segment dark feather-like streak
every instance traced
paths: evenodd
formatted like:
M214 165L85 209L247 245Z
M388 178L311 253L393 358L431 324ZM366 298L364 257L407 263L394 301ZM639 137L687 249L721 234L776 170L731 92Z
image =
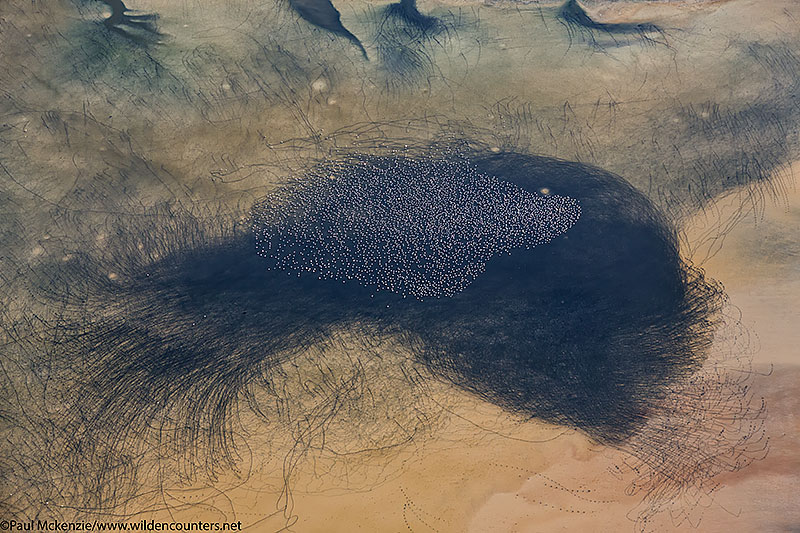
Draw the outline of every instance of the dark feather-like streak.
M359 48L365 59L369 60L366 50L358 38L348 30L344 26L341 22L340 13L334 6L330 0L289 0L289 5L305 20L311 24L346 38Z

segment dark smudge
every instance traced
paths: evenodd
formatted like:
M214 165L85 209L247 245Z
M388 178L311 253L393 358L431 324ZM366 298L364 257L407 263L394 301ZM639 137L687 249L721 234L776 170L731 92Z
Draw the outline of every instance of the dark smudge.
M112 10L111 15L102 22L108 29L136 42L143 44L155 37L161 36L155 23L158 19L157 14L128 14L131 10L120 0L100 0L105 4L109 6Z
M289 5L305 20L311 24L346 38L359 48L364 58L368 59L367 53L360 40L341 24L340 14L333 4L330 0L289 0Z
M324 340L334 331L365 326L405 337L427 366L457 385L519 414L577 427L604 443L623 440L646 420L650 403L658 400L668 380L698 369L706 354L721 293L681 260L672 230L643 196L618 177L585 165L510 153L474 159L477 170L531 191L573 197L581 203L582 216L572 229L549 244L490 259L484 273L454 297L420 301L384 291L376 293L354 281L348 283L267 270L265 261L254 253L252 236L238 231L212 239L198 222L175 224L176 235L166 235L164 229L129 228L133 233L115 246L114 264L100 265L88 257L46 273L42 288L55 301L71 301L83 293L79 323L71 326L76 336L62 348L88 362L89 392L99 407L93 415L108 421L152 418L155 410L179 397L196 399L192 411L222 421L239 388L277 359ZM323 166L306 179L327 179L331 168ZM338 162L336 172L349 172L347 163ZM164 244L175 239L183 244L176 250Z
M747 385L715 375L696 378L708 352L724 300L723 290L681 259L673 230L647 199L620 178L592 166L511 152L466 154L437 149L411 155L371 156L355 154L312 168L302 179L313 182L360 173L366 163L398 169L399 187L415 180L413 172L438 169L440 158L467 158L475 171L538 195L574 198L580 203L581 219L550 243L490 258L483 273L451 297L418 299L360 284L274 269L257 253L249 219L163 206L135 215L110 215L104 225L67 212L57 216L52 235L67 227L72 238L53 238L47 243L49 257L25 274L30 295L25 313L2 315L4 361L16 361L32 379L20 390L7 372L0 376L19 397L30 395L23 419L7 408L8 439L28 443L0 464L17 490L5 504L21 513L62 504L79 511L106 511L137 497L137 481L151 471L170 478L237 469L240 457L239 419L250 410L266 424L277 424L251 398L258 394L282 414L296 446L325 446L331 419L345 415L350 432L364 419L361 429L372 449L405 441L436 417L404 406L419 399L393 396L390 412L409 411L415 431L411 434L373 403L381 390L412 382L423 397L422 381L449 383L518 415L576 428L598 442L620 447L635 457L648 503L646 518L663 509L662 494L684 495L716 473L741 467L765 449L757 439L762 411L747 406ZM392 338L425 372L401 365L395 375L358 373L346 381L325 369L331 361L313 360L319 346L338 341L343 333L349 340L340 356L358 366L387 356L375 347ZM301 360L318 367L324 383L302 385L321 392L305 407L281 375ZM721 460L698 466L706 446L718 448ZM292 450L284 460L286 480L302 454ZM165 462L187 456L189 465L166 471ZM727 440L716 435L719 425L733 427ZM742 411L728 420L732 403ZM50 429L32 434L30 424Z
M400 17L410 24L414 25L421 30L428 32L433 32L440 26L440 21L435 17L424 15L420 12L416 4L416 0L402 0L399 2L391 4L386 8L386 13Z
M567 0L558 12L558 18L567 28L571 36L576 31L580 32L586 36L590 42L597 44L594 32L600 32L612 38L616 35L636 35L651 43L647 35L653 33L663 33L659 27L651 23L606 23L598 22L591 18L577 0Z

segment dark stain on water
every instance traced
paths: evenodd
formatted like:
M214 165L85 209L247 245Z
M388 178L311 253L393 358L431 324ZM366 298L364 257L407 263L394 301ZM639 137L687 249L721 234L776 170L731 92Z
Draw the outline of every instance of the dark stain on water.
M158 30L156 23L158 19L158 15L154 14L128 14L132 11L120 0L100 0L111 8L112 14L102 22L108 29L138 43L145 44L149 39L163 35Z
M490 259L483 274L455 296L420 300L361 285L267 268L266 260L255 253L253 237L248 230L216 235L195 219L170 214L160 227L125 220L111 258L105 262L86 255L42 273L42 292L77 309L74 337L61 330L60 354L87 362L85 397L97 397L97 417L111 424L134 417L143 423L176 397L193 399L195 409L222 423L242 388L273 365L343 329L361 334L367 350L376 334L397 336L436 376L519 415L578 428L597 440L606 443L623 441L647 420L650 405L659 401L671 380L696 370L705 358L722 293L681 260L673 231L646 198L617 176L582 164L512 153L472 157L477 171L542 195L561 195L579 200L582 214L573 227L549 243ZM348 165L338 165L338 172L348 173Z
M341 15L330 0L289 0L289 5L305 20L311 24L335 34L344 37L354 44L361 52L364 58L368 59L367 53L362 43L357 37L344 27L341 21Z
M596 35L598 33L608 37L613 44L617 45L625 43L616 40L615 36L629 35L641 38L644 42L653 43L657 42L649 36L653 34L663 35L663 30L658 26L650 22L630 23L606 23L595 21L585 10L577 0L568 0L558 9L557 17L566 27L571 37L577 34L582 34L590 43L599 44Z

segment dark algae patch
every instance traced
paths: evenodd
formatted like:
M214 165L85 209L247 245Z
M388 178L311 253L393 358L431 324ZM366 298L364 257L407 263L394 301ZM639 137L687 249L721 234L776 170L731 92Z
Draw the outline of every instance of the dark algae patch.
M9 419L13 438L24 438L27 423L45 424L60 436L60 446L48 445L48 435L27 445L39 455L11 457L29 468L9 471L19 491L9 505L27 511L68 501L79 509L106 509L148 494L137 476L152 472L168 478L192 479L238 468L250 443L240 428L245 415L268 425L289 441L283 472L288 491L294 467L313 449L322 451L335 432L355 435L367 450L394 448L431 432L442 409L430 392L432 385L453 387L495 404L523 419L537 419L579 430L597 442L620 448L631 456L645 502L644 519L662 510L663 503L700 488L717 473L740 468L765 451L759 436L762 409L750 408L746 382L703 368L725 299L721 288L680 258L673 229L645 198L620 177L587 165L512 152L475 152L436 148L387 155L345 154L312 167L253 206L249 214L192 211L170 203L134 212L110 205L104 223L67 212L55 215L48 256L27 270L28 307L1 318L8 360L28 361L32 375L59 376L32 387L25 420ZM59 476L48 465L61 464L66 472L97 472L97 477ZM709 445L716 455L698 465ZM303 376L320 374L314 385Z
M368 59L367 53L359 39L348 30L344 26L341 22L340 12L336 9L330 0L289 0L289 5L305 20L311 24L335 34L346 38L354 44L361 52L365 59Z
M111 15L103 21L105 27L136 42L145 44L150 39L161 35L156 25L158 18L157 14L128 14L132 11L120 0L102 0L102 2L110 7L112 11Z
M170 215L172 227L148 228L133 224L121 228L112 265L87 256L56 268L46 276L46 295L71 302L82 292L73 336L64 344L65 353L88 354L91 395L98 395L96 416L111 422L128 413L145 423L162 406L180 397L197 398L193 414L222 422L239 389L257 373L342 329L387 332L405 338L414 352L435 374L513 412L579 428L601 442L621 442L646 420L651 403L659 400L666 382L696 370L704 359L721 296L717 289L681 260L673 232L645 198L617 176L580 164L505 152L469 162L357 155L315 168L304 180L313 184L332 179L368 187L374 206L357 205L362 200L353 187L317 195L298 192L289 210L258 204L253 212L262 236L256 248L253 235L239 226L222 235L194 217ZM458 216L472 200L484 202L493 193L494 214L467 231ZM293 231L289 244L260 257L255 249L265 250L264 232L274 242L286 231ZM535 216L533 241L518 229L526 201ZM413 243L400 242L399 233L375 228L411 228L417 221L424 224ZM483 189L454 201L446 196L467 184ZM520 232L519 245L502 244L503 231ZM336 226L314 212L341 212ZM378 221L373 229L364 225L372 208ZM394 198L400 189L409 193L405 199ZM440 183L435 180L454 180L459 187ZM424 185L428 197L412 191ZM408 203L425 199L424 209ZM363 182L372 176L382 187ZM444 168L466 173L448 175Z
M655 42L647 35L655 33L661 34L662 30L657 25L648 22L630 23L606 23L595 21L586 11L577 0L567 0L558 11L557 17L567 28L571 37L575 32L584 34L591 43L597 44L595 31L608 37L613 41L616 36L631 35L640 37L647 42Z

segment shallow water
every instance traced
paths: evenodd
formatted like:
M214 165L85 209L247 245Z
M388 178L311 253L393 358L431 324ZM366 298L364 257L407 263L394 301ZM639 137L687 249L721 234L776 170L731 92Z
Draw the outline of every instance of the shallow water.
M14 516L239 519L253 531L387 530L490 531L620 528L780 531L800 523L789 498L797 486L796 364L791 315L797 278L792 162L798 160L799 15L793 2L587 2L591 24L568 24L554 3L419 2L419 16L387 3L334 2L320 19L281 3L129 0L128 24L109 24L106 2L64 0L45 4L11 1L1 7L0 247L0 359L3 384L0 468L10 482L0 492L0 508ZM569 197L580 205L580 218L550 241L489 258L482 272L450 297L419 299L276 269L256 254L250 210L298 181L320 179L320 167L339 180L353 157L424 161L441 157L443 148L467 158L476 171L542 198ZM361 233L385 258L419 256L421 264L461 256L406 246ZM407 195L450 208L420 235L445 240L457 212L438 190ZM364 267L363 255L338 252L335 260ZM433 284L436 267L417 278Z

